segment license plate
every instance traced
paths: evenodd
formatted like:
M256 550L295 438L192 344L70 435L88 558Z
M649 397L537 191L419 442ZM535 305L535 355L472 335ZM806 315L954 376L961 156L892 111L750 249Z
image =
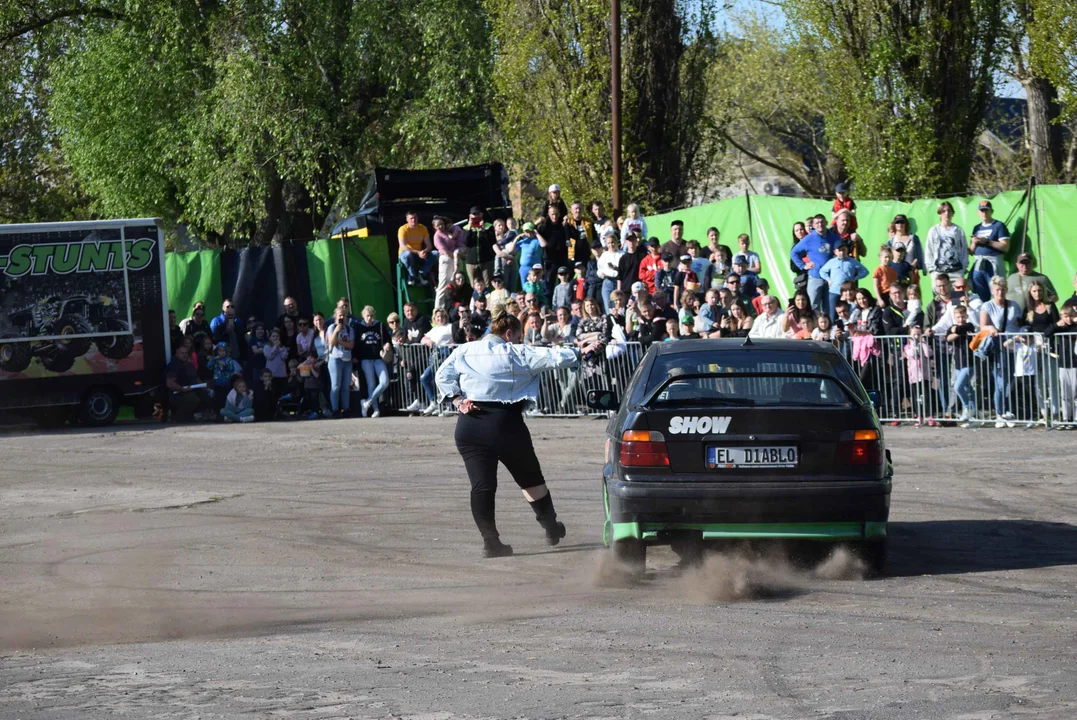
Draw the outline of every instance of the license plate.
M710 469L749 468L791 468L797 466L798 454L796 446L737 447L733 446L709 446L707 450L707 464Z

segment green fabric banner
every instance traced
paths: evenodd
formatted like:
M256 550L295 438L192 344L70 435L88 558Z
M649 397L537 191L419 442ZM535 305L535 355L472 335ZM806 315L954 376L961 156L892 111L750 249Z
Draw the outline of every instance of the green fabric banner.
M792 225L816 214L831 217L832 201L825 200L753 195L647 217L649 234L667 241L669 224L676 219L684 221L686 238L706 243L706 230L713 225L720 230L720 242L737 252L737 235L748 232L754 250L760 254L763 274L771 283L773 293L779 297L790 298L793 288L788 255L793 244ZM1015 272L1014 260L1023 247L1026 210L1029 214L1028 238L1024 245L1036 258L1038 271L1048 275L1063 299L1069 295L1077 265L1077 244L1068 238L1077 224L1077 185L1040 186L1034 190L1035 205L1030 210L1024 191L1010 191L991 197L995 218L1005 223L1011 234L1010 248L1006 255L1010 272ZM868 249L865 264L872 270L878 265L878 250L887 239L889 225L896 214L906 214L912 230L925 243L928 230L938 222L937 209L942 199L930 198L909 202L887 201L857 201L858 232L864 239ZM969 232L979 221L977 207L982 197L945 197L955 208L954 222ZM930 281L922 277L921 290L929 298L931 290Z
M327 239L314 241L307 245L307 258L311 297L315 307L331 311L340 297L349 297L356 316L365 305L372 305L381 320L396 309L392 286L388 281L388 273L392 269L384 235L365 238Z
M345 274L344 255L344 242L340 239L325 239L308 243L306 247L307 261L311 297L314 308L330 314L339 298L348 296L348 280Z
M366 304L374 307L379 318L384 320L387 315L396 310L391 276L396 260L395 256L390 262L387 242L385 236L374 236L366 238L352 238L344 239L348 279L350 286L353 313L357 315Z
M169 252L165 257L167 291L169 308L175 311L178 319L190 317L195 301L202 301L206 303L208 317L212 317L218 312L222 302L219 250L206 250L203 251L179 253Z

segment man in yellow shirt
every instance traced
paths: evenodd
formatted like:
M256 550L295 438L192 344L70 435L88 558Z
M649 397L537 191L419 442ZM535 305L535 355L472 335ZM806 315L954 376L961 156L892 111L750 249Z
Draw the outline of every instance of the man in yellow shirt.
M426 285L430 284L429 275L436 263L438 254L433 248L430 234L426 226L418 222L418 215L410 210L406 215L406 223L398 229L399 261L407 271L407 284L413 286L419 284Z

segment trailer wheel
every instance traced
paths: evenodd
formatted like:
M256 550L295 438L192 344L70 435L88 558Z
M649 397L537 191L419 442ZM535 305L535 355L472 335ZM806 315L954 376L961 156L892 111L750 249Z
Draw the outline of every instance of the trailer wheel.
M75 361L75 356L67 352L61 346L57 346L48 351L40 357L42 363L46 369L58 373L67 371L72 367Z
M111 425L115 420L119 412L120 404L118 396L112 389L104 387L94 387L87 391L83 397L79 407L79 423L85 426L96 427Z
M110 359L119 360L127 357L132 352L134 345L134 339L131 334L114 336L100 337L94 339L98 352ZM110 318L105 321L105 329L110 332L128 332L129 328L126 322Z
M31 344L27 342L4 342L4 340L22 337L14 333L6 333L0 336L0 370L16 373L21 372L29 366L32 358L32 351Z
M76 335L84 335L93 332L93 327L80 315L64 315L45 329L45 334L62 337ZM74 358L84 355L90 348L91 340L87 337L68 340L61 339L53 341L59 349L63 350Z

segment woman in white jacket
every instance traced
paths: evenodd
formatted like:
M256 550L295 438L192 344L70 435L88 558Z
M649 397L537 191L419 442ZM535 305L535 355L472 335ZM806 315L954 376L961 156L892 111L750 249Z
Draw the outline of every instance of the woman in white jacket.
M597 261L597 272L602 281L601 292L604 312L608 314L612 306L610 294L618 288L618 273L619 261L623 254L620 242L612 232L606 238L607 248L599 257Z

